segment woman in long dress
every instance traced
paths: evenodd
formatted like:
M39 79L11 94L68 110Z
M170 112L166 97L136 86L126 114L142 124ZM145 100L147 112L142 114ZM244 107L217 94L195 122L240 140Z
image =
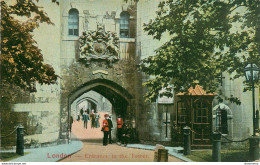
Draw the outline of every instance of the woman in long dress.
M99 128L100 126L99 119L100 117L98 113L96 111L95 116L95 120L96 128Z
M95 114L93 109L91 115L90 113L91 123L91 128L95 128Z

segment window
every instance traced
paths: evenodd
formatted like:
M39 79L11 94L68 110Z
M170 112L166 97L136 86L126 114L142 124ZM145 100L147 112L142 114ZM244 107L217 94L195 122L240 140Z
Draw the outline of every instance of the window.
M129 38L129 17L130 17L128 12L122 12L120 15L120 37L123 38Z
M177 101L177 123L180 124L186 124L187 120L186 108L184 102L179 101L178 103Z
M194 103L194 122L197 123L209 123L208 113L208 109L207 104L203 101L198 101L200 102Z
M68 26L68 34L74 36L78 36L79 34L79 13L76 9L72 9L69 11Z
M159 112L161 115L159 118L159 119L161 122L161 141L166 140L165 138L169 139L170 137L171 139L171 128L172 130L171 121L171 113L174 107L173 108L173 104L158 104L158 108Z

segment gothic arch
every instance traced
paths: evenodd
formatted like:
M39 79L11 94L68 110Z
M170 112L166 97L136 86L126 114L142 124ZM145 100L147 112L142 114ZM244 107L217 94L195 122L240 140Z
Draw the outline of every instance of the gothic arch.
M94 79L96 80L91 80L80 86L74 90L69 93L68 98L68 106L67 112L69 112L68 115L70 115L70 111L72 103L79 97L83 94L91 90L96 92L100 94L110 101L112 105L112 110L115 115L120 114L123 118L127 117L127 115L132 108L133 110L131 103L131 99L133 98L129 92L121 86L114 82L110 80L104 79Z
M77 105L85 101L91 101L95 103L95 104L99 104L96 100L90 97L86 97L82 98L76 102L76 106Z
M116 83L110 80L104 79L97 79L89 81L88 82L82 85L75 90L70 93L68 97L69 104L70 103L71 103L84 93L89 91L91 90L95 91L99 93L108 99L112 104L119 100L124 101L127 103L130 103L130 100L133 98L129 92L125 89Z
M230 108L229 109L225 109L223 110L227 112L227 124L228 126L227 130L228 128L228 133L223 135L230 137L228 138L232 138L233 136L233 114ZM213 110L212 115L213 113L213 131L215 130L216 124L216 111L218 110Z
M227 111L228 116L232 117L233 115L231 109L227 109L226 111ZM216 110L213 110L213 118L214 116L215 114L216 116Z
M124 88L118 84L110 80L104 79L95 79L87 82L83 84L74 90L69 93L68 97L67 116L69 120L70 115L71 105L75 100L83 94L91 90L96 92L102 95L109 100L112 105L112 110L113 115L117 116L119 114L124 118L128 118L127 114L131 108L130 109L131 103L132 95ZM65 129L66 130L62 129L61 136L65 135L65 137L69 139L69 132ZM112 135L112 137L115 136L116 135ZM131 117L133 116L128 116ZM116 119L115 117L114 120Z

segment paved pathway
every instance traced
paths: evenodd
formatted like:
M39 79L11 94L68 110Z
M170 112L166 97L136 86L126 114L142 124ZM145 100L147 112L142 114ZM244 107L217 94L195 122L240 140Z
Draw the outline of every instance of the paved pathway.
M55 162L61 159L61 158L74 153L78 151L82 148L83 145L81 141L74 140L69 144L63 144L46 147L31 149L27 149L23 152L28 152L30 153L15 159L10 160L9 162ZM9 151L15 153L14 149Z
M60 161L63 162L148 162L153 162L154 156L154 151L123 147L116 144L110 144L106 146L103 146L102 143L103 132L101 132L101 128L90 128L90 121L88 124L88 128L86 129L83 128L83 123L81 120L80 122L74 121L72 129L72 134L73 132L72 138L76 138L81 140L83 143L83 148L78 152ZM169 156L168 159L169 162L181 162L183 161L173 156ZM103 120L103 114L101 114L102 118L101 117L100 122L104 121Z

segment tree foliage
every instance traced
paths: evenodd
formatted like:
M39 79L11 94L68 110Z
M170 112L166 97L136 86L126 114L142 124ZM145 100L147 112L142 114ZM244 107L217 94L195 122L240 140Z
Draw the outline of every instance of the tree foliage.
M160 89L165 88L170 92L162 93L170 97L171 85L176 92L182 92L198 83L208 92L216 91L219 83L217 78L221 72L227 72L233 75L232 80L243 75L243 69L246 63L253 62L260 66L259 45L260 2L257 0L184 0L180 1L170 0L159 2L156 19L151 20L148 24L144 24L144 30L155 39L160 40L166 31L172 38L155 51L156 55L146 58L142 61L141 68L143 72L149 75L153 75L153 78L145 82L145 85L149 91L145 96L148 101L153 101L158 97Z
M21 89L28 91L36 91L33 85L36 81L42 84L52 84L56 82L57 76L52 66L43 63L43 56L40 49L37 47L36 42L33 38L32 32L37 28L38 28L40 23L44 22L48 24L53 24L48 16L37 4L38 0L35 1L31 0L19 0L6 2L3 0L1 0L1 89L10 89L19 87ZM16 18L20 18L24 20L25 17L25 21L21 21ZM51 1L57 3L55 0ZM4 94L1 92L2 96Z
M1 112L0 131L2 136L8 135L17 125L17 123L21 123L27 128L28 115L27 112L16 112L10 111L16 99L36 90L33 84L37 81L41 84L52 84L56 82L58 76L56 75L52 66L43 63L43 56L40 49L37 47L36 42L33 38L32 32L38 27L40 23L44 22L49 24L53 24L47 15L37 4L38 1L30 0L19 0L7 1L1 0L1 55L0 60L1 64L0 105ZM15 145L15 136L8 136L1 140L2 147ZM19 21L18 18L22 18ZM56 2L55 0L51 2Z

